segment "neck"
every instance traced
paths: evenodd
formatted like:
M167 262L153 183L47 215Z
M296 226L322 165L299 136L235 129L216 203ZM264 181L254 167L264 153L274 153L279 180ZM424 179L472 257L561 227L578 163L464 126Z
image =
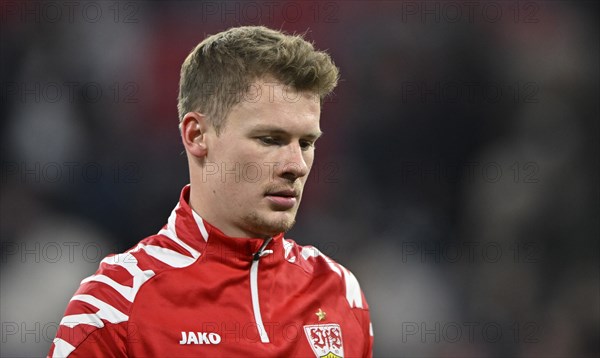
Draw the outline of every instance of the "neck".
M213 226L218 229L227 236L237 238L261 238L265 239L276 235L279 233L261 233L245 228L230 224L221 220L215 215L213 210L211 210L201 203L208 203L210 198L206 198L206 195L192 183L190 188L189 205L193 211Z

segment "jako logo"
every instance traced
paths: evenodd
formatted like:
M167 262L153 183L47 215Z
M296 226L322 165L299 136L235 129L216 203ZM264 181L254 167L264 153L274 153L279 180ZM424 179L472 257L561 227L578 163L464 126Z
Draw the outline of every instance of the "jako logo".
M189 332L181 331L182 338L179 344L183 345L184 344L219 344L221 341L221 337L218 333L194 332Z

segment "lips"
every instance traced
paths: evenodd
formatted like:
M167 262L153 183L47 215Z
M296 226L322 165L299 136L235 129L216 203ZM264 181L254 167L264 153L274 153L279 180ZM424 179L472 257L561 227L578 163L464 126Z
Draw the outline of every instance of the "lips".
M270 203L273 209L279 211L291 209L295 206L297 202L298 192L294 190L290 189L285 189L281 190L269 191L265 196Z
M271 191L267 193L267 196L271 196L290 197L297 197L298 195L297 191L290 189L285 189L283 190L275 191Z

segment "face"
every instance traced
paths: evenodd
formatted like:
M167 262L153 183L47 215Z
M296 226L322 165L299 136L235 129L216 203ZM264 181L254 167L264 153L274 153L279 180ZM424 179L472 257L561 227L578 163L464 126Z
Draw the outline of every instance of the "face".
M313 94L297 91L271 81L257 81L251 94L231 109L219 136L212 130L207 133L207 153L203 171L203 184L208 191L203 198L210 207L207 220L228 235L242 237L265 237L287 231L293 226L305 183L313 163L315 151L314 145L321 133L319 124L320 108L318 97Z

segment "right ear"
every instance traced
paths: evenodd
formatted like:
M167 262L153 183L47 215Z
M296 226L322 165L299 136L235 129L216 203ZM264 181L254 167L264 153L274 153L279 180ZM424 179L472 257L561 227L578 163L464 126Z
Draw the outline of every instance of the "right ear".
M205 116L202 114L195 112L188 112L184 117L180 124L181 130L182 141L187 151L194 156L200 158L206 157L208 152L207 139L207 135L206 135L209 125Z

